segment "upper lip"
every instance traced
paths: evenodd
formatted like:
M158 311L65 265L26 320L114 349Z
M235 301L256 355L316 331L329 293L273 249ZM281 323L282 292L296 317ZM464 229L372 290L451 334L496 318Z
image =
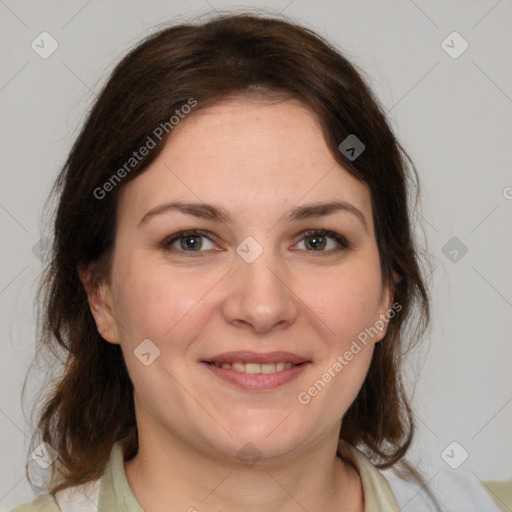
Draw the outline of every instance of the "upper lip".
M307 359L291 352L279 351L268 352L264 353L248 351L233 351L231 352L226 352L203 360L203 362L226 363L241 362L256 363L263 364L268 363L287 362L295 364L300 364L310 361Z

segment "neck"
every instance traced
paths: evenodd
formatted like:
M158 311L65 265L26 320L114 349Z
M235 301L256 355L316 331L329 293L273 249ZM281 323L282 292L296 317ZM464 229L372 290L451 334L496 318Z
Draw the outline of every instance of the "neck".
M139 430L139 452L135 458L125 463L125 472L132 491L144 510L154 512L173 510L209 512L244 510L250 512L290 512L300 510L311 512L329 510L359 512L364 511L362 487L359 475L353 466L336 455L337 435L328 439L311 449L302 451L284 461L267 462L263 460L251 466L232 462L203 453L186 443L168 436L146 435Z

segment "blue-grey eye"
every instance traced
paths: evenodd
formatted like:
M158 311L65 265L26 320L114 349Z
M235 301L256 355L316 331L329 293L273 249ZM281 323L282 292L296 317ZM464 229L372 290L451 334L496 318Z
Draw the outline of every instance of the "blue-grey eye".
M192 231L188 232L180 232L173 235L162 243L163 248L180 252L202 252L201 249L205 250L213 248L213 243L206 234L201 233L197 231ZM208 243L212 245L210 247L206 246ZM178 241L180 245L176 245Z
M350 248L350 245L346 238L334 232L323 230L317 230L315 231L311 231L304 233L304 237L299 243L304 241L306 249L311 252L329 252L337 250Z

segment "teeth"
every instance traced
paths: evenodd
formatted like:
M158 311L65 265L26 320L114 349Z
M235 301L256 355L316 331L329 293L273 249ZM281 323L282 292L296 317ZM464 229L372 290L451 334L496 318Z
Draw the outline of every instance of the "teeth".
M267 363L262 364L254 363L235 362L231 363L213 363L217 368L230 369L239 372L251 374L256 374L261 373L266 374L270 374L289 369L297 365L289 362Z
M235 362L237 363L232 363L232 365L231 365L233 370L241 372L245 372L245 364L243 363Z
M260 364L250 363L246 363L245 366L245 373L253 374L257 373L261 373L261 366Z
M261 370L260 373L266 373L264 374L275 373L276 371L276 365L272 363L267 363L269 364L261 364L260 367Z

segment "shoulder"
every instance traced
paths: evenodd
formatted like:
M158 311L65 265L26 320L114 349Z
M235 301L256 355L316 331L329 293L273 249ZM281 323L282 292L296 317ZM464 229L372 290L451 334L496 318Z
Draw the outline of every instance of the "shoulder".
M49 494L45 495L39 496L32 501L27 503L22 504L13 509L11 512L60 512L60 509L53 495Z
M393 468L379 471L386 479L401 510L407 511L414 510L435 511L435 500L444 512L456 512L462 510L466 512L500 512L506 509L507 504L499 501L499 496L493 496L492 491L486 483L480 481L472 475L443 470L425 478L425 483L420 482L413 477L402 477Z
M512 479L504 481L485 481L481 482L482 485L490 495L493 499L497 506L502 510L507 512L512 510Z
M10 512L96 512L98 509L98 504L102 478L80 485L68 487L53 494L48 494L39 496L31 502L20 505Z

